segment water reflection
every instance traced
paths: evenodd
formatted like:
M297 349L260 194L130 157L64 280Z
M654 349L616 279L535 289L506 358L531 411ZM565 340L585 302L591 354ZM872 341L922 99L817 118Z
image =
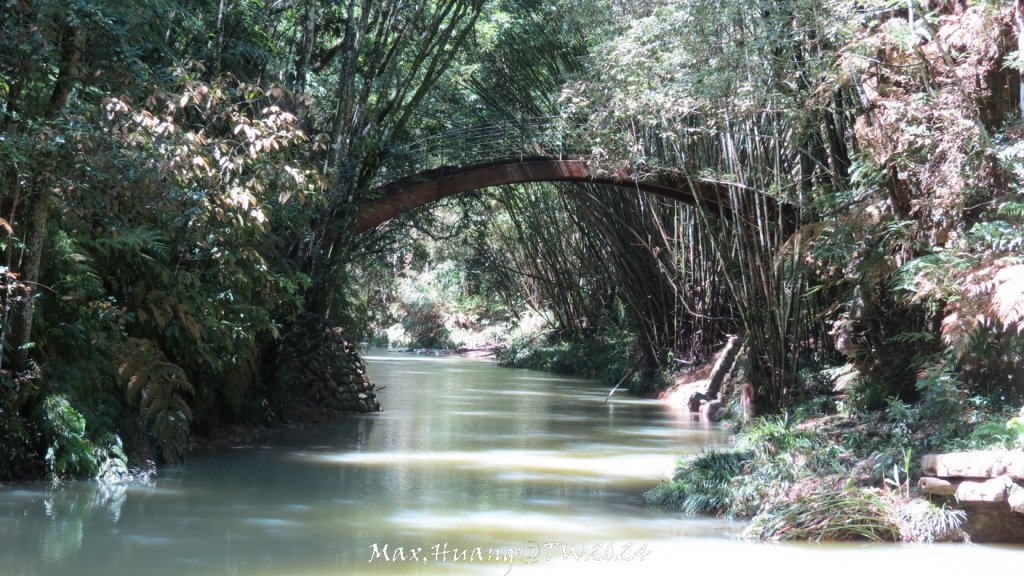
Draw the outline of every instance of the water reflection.
M752 572L778 561L793 575L823 560L822 553L856 554L857 562L880 566L909 558L926 565L931 556L895 547L826 549L788 546L764 547L732 540L738 526L718 519L682 519L638 507L638 495L670 470L677 455L728 443L728 435L717 427L699 423L660 403L617 396L605 403L606 390L587 381L551 377L534 372L499 369L478 360L376 353L368 359L372 378L386 387L380 395L387 411L279 436L255 448L219 448L193 454L185 466L164 471L155 487L104 487L88 482L52 491L42 486L0 490L0 575L244 575L430 574L564 573L584 567L588 573L673 573L696 568ZM628 565L570 556L525 561L519 552L533 546L623 546L630 542L646 544L649 555ZM431 551L437 545L481 550L482 561L388 561L370 556L374 545ZM1005 548L955 548L954 558L972 557L974 565L1013 553Z

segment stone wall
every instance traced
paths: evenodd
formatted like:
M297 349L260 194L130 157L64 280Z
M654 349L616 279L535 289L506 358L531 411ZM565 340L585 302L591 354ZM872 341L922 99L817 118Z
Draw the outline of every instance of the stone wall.
M335 403L339 410L349 412L376 412L381 411L381 406L376 398L375 387L366 374L365 364L354 345L342 337L340 342L348 361L331 374L331 380L334 386L328 388L327 399Z
M330 418L341 413L364 413L381 411L381 405L377 399L374 385L367 376L365 365L354 344L347 340L341 328L322 326L296 333L282 342L277 369L278 404L286 419L292 421L315 421Z
M925 455L922 460L922 477L919 483L921 490L933 498L944 500L967 511L967 522L964 528L974 542L1024 543L1024 451L977 451Z

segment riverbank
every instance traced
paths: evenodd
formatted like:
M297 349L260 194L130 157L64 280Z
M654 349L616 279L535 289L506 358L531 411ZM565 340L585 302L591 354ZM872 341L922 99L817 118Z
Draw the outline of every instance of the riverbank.
M501 349L502 343L491 344L473 347L441 348L420 348L408 347L386 348L390 351L415 354L429 356L455 356L473 358L488 358L493 359L497 351Z
M894 400L886 409L872 412L847 410L830 397L818 397L796 406L782 414L726 424L738 431L734 449L708 452L679 462L672 479L644 494L647 504L684 513L723 516L747 521L743 537L761 540L800 540L823 541L865 540L899 542L993 542L1024 543L1024 517L1007 507L986 505L1005 501L1017 487L1009 476L999 476L1003 489L998 493L958 498L922 488L921 477L936 474L934 468L922 470L922 454L936 446L937 423L919 420L915 409ZM941 447L978 450L994 447L1020 459L1023 437L1018 432L1024 411L1017 417L990 415L966 434L946 436Z
M635 354L635 339L627 334L594 337L582 340L560 340L540 333L530 338L513 340L496 349L495 361L500 366L538 370L560 374L569 374L598 380L610 388L627 390L638 397L654 398L667 384L666 374L660 370L645 368Z

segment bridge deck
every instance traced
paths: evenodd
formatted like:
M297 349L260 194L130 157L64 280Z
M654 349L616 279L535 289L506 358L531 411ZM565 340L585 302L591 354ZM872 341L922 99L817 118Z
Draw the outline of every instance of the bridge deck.
M358 211L351 231L357 234L365 232L403 213L447 197L474 190L503 185L536 182L568 182L606 185L655 194L701 207L715 214L724 216L730 213L729 206L721 201L728 185L692 179L673 174L648 175L642 178L631 178L627 173L618 177L592 174L585 160L578 158L528 157L463 167L445 166L424 172L387 184L380 189L384 194L362 206ZM783 210L783 220L792 221L792 207L769 201L769 211Z

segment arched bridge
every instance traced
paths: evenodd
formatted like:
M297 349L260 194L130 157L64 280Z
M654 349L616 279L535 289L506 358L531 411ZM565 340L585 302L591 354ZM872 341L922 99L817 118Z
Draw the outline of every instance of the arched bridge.
M701 207L716 214L729 215L730 209L726 194L729 188L727 183L691 178L682 173L666 171L644 174L623 170L613 174L595 171L581 154L575 130L568 130L558 118L535 118L516 123L490 125L444 133L414 142L397 150L383 172L385 178L392 174L413 174L378 186L374 198L358 208L352 228L355 234L363 233L406 212L447 197L474 190L503 185L538 182L562 182L606 185L655 194ZM791 227L795 221L793 206L780 204L766 197L767 216L774 219L781 212L784 227Z

